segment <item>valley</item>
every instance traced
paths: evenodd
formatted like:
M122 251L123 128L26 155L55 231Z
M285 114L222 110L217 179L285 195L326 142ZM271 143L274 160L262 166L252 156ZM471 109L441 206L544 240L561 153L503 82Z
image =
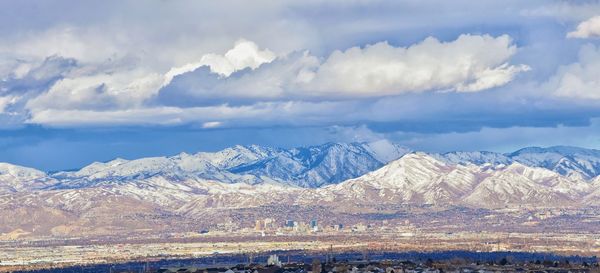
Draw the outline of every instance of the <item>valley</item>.
M95 163L76 171L49 173L9 164L1 165L0 224L0 243L6 253L21 253L0 260L35 264L35 257L65 252L67 246L88 249L103 261L144 257L147 245L163 249L158 256L201 255L219 252L283 249L311 249L334 243L341 248L355 249L366 247L430 250L445 249L544 251L575 253L597 253L600 243L598 232L600 225L600 181L598 176L589 177L597 172L600 152L576 148L526 149L518 154L464 153L432 154L408 151L390 143L355 143L351 144L333 144L288 150L240 146L214 153L182 154L176 156L130 160L119 159L104 163ZM131 245L106 253L101 245L112 246Z

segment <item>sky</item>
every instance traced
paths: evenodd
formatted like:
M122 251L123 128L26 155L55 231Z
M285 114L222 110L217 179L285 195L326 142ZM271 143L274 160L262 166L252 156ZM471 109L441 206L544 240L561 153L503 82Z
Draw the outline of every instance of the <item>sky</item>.
M79 168L95 161L220 150L228 146L255 144L278 147L293 147L338 142L389 140L416 150L432 152L488 150L506 152L527 146L569 145L600 149L600 1L482 0L431 1L403 0L398 1L360 0L250 1L120 0L92 1L58 0L54 1L0 0L0 161L52 171Z

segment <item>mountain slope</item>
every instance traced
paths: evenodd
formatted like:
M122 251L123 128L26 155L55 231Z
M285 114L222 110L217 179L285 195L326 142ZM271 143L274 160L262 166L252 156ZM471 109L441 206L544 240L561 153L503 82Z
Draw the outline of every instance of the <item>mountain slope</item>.
M182 153L172 157L152 157L133 160L116 159L105 163L96 162L76 171L59 172L49 175L32 169L4 164L5 171L0 165L0 190L4 192L12 192L43 188L58 189L93 187L97 185L118 184L158 176L167 177L174 180L196 179L217 181L227 183L245 183L249 184L278 183L310 188L315 188L337 183L360 176L383 166L388 162L406 154L409 150L386 140L368 143L329 143L322 145L289 149L270 148L255 145L245 146L236 146L212 153L204 152L193 154ZM529 147L507 154L488 152L453 152L442 154L429 154L434 158L449 164L472 165L482 166L488 164L496 166L520 163L527 166L544 168L568 176L575 176L588 180L600 175L600 151L580 148L559 146L546 148ZM13 174L18 168L22 170L21 174L11 175L8 166L13 166Z
M507 155L515 161L520 162L526 165L531 166L540 167L555 171L561 174L566 175L581 174L586 178L592 178L600 175L600 151L597 150L563 146L554 146L556 147L542 148L535 147L522 149Z
M267 182L275 182L297 186L313 188L325 185L338 183L347 179L356 177L383 166L386 162L379 161L386 159L396 159L403 155L408 150L393 143L328 143L323 145L300 148L286 149L271 148L254 145L248 146L236 146L213 153L202 152L191 155L184 153L170 157L153 157L130 160L117 159L106 163L95 163L73 172L59 172L51 176L61 182L53 188L59 189L88 187L108 183L116 184L138 179L160 176L168 177L181 180L192 179L212 180L227 183L238 183L257 184Z
M328 143L323 145L304 148L297 148L282 152L277 155L229 169L232 173L241 174L250 174L259 177L269 177L278 181L284 182L299 186L312 188L322 186L328 184L332 184L356 177L383 166L387 162L382 162L374 157L387 158L389 155L379 155L368 149L361 143L342 144L338 143ZM403 154L397 154L398 157Z
M514 152L505 154L490 152L452 152L441 154L433 154L432 156L444 161L457 164L465 164L469 163L479 165L486 163L496 164L509 164L517 162L527 166L543 168L554 171L560 174L569 176L573 175L577 176L581 176L586 179L592 179L600 174L600 150L588 149L564 146L555 146L546 148L534 147L527 147Z
M43 172L35 169L4 163L0 163L0 193L10 193L38 189L42 189L54 183L53 179L49 177Z
M412 153L392 162L382 168L357 178L349 180L339 184L326 187L321 190L334 193L340 202L343 198L349 198L357 202L365 202L373 204L382 203L401 203L447 205L465 205L486 208L496 208L508 206L518 207L524 205L532 207L566 207L584 205L581 201L599 186L578 178L565 176L555 172L541 168L529 167L516 162L509 165L496 165L486 164L479 166L471 164L454 164L439 160L429 155L422 153Z
M273 168L292 159L290 169L298 173L308 165L312 171L331 163L341 167L346 163L339 158L340 151L353 151L347 164L359 164L364 149L359 147L331 144L327 148L312 150L275 150L237 154L229 151L231 155L208 161L201 156L182 154L172 157L162 157L128 161L124 160L95 164L79 171L56 174L61 180L45 182L59 183L57 187L39 186L26 181L45 181L46 175L37 171L9 166L3 174L23 178L24 185L36 185L30 189L0 193L0 211L10 213L0 213L0 233L20 229L37 234L59 236L88 236L114 234L126 234L140 230L153 230L157 232L167 232L175 230L196 230L201 226L251 226L256 217L286 217L290 215L304 219L313 218L315 214L341 217L355 222L357 217L366 217L383 209L395 212L400 206L417 207L428 215L441 211L451 211L456 207L483 210L524 208L531 210L554 208L574 209L600 205L597 200L600 195L600 180L589 181L577 176L566 176L554 171L517 163L505 164L454 164L424 153L409 153L376 170L346 181L317 188L305 188L273 181L264 181L258 184L225 182L202 178L194 172L204 173L207 168L220 169L214 165L230 166L268 154L279 163L267 162ZM233 175L259 177L255 174L228 172ZM240 151L252 150L241 147ZM451 225L453 219L446 219Z

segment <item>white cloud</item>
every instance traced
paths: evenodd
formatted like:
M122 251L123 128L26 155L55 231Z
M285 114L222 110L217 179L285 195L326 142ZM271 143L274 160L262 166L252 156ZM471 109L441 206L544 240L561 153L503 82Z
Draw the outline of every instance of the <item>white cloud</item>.
M130 107L136 107L142 104L142 102L155 94L162 83L162 75L147 72L139 70L126 70L109 73L102 72L89 74L79 75L76 72L58 81L46 92L28 101L25 107L33 112L47 109L120 109Z
M208 66L212 71L225 77L235 71L247 68L253 69L274 59L275 55L270 50L259 50L255 43L243 39L236 42L235 46L223 55L211 54L205 54L198 63L174 69L165 74L158 72L150 67L140 66L140 62L135 58L131 59L126 57L102 62L88 62L68 73L61 79L50 86L48 90L26 102L25 107L34 116L39 112L51 109L72 110L122 110L130 108L139 108L150 98L156 95L162 86L174 76L187 70L193 70L200 66ZM20 70L13 68L12 75L19 75L24 73L16 73Z
M380 149L382 152L387 149L387 152L391 152L393 148L391 147L391 143L385 139L384 134L374 132L367 127L363 124L358 126L343 126L335 125L328 128L328 131L332 134L336 135L336 138L343 142L370 142L373 144L372 148Z
M254 70L232 77L220 79L216 86L202 90L197 90L198 94L208 97L221 97L235 99L243 98L260 99L283 99L309 97L315 95L306 90L315 76L315 71L318 67L320 63L318 58L306 52L298 52L285 56L280 57L273 61Z
M558 1L560 2L555 2L545 5L540 5L534 8L527 8L521 11L521 14L527 16L554 17L566 21L581 21L596 15L600 13L600 3L597 1L582 2L570 1Z
M582 22L577 26L576 30L568 33L567 36L569 38L583 38L600 37L600 16L596 16Z
M510 66L507 62L495 68L487 69L477 72L475 76L476 80L472 82L465 84L458 84L455 89L460 92L475 92L495 87L504 85L512 80L518 73L531 70L529 66L525 65Z
M209 128L217 128L223 125L223 123L218 121L210 121L208 122L204 122L201 127L206 129Z
M189 38L186 43L176 43L170 42L168 46L163 45L165 41L148 41L153 37L142 37L147 33L140 31L131 36L127 31L108 26L75 27L60 25L39 31L23 32L0 41L0 80L11 80L20 79L51 56L76 60L80 67L76 71L65 76L65 81L60 81L36 102L30 103L44 108L43 101L48 103L47 107L76 107L77 102L81 102L80 107L87 107L98 103L82 100L93 97L99 98L90 84L96 87L104 85L107 91L98 104L103 104L108 98L120 103L114 107L126 105L137 105L156 93L176 75L190 71L204 65L210 67L213 72L225 76L245 68L254 68L275 58L275 54L267 49L260 50L254 42L242 39L238 40L233 48L222 55L207 52L207 43L189 44L198 40ZM200 60L196 62L181 65L182 60L191 61ZM64 90L63 85L68 85L73 90Z
M329 122L332 116L340 115L337 119L351 119L354 110L346 103L340 102L290 102L277 102L257 103L250 105L237 106L223 105L185 108L160 106L152 107L134 107L126 109L107 110L81 109L40 109L31 113L27 123L34 124L42 124L48 126L65 127L117 125L172 125L193 124L225 127L225 125L233 127L238 126L255 126L267 123L273 125L302 125L325 124Z
M568 17L569 25L599 14L598 3L577 5L554 2L510 0L506 2L440 1L424 4L417 1L353 1L342 4L319 1L302 2L268 1L258 5L236 1L223 3L163 1L140 4L109 0L95 5L76 4L71 1L42 5L43 9L30 9L23 3L3 5L5 11L16 15L2 17L0 48L0 92L3 108L20 113L34 123L54 125L118 124L180 124L194 121L200 126L222 121L221 127L235 126L239 116L220 115L220 110L250 117L240 124L272 124L271 120L288 118L287 123L318 123L325 119L340 121L370 120L358 111L374 99L359 99L411 93L432 93L428 98L442 99L452 96L471 99L474 95L435 94L436 91L475 92L505 85L529 68L519 63L528 63L535 67L555 67L555 63L564 63L571 54L554 54L574 43L553 37L556 31L564 32L564 27L552 20L522 16L522 9L529 9L531 15ZM74 68L63 73L55 73L31 86L31 72L52 55L73 59ZM377 118L394 120L406 116L408 112L392 112L401 103L413 95L397 98L386 97L388 108L374 107L365 111L379 113ZM176 83L186 92L179 101L163 102L157 94L165 84ZM516 43L508 36L471 35L453 36L459 31L482 33L503 31L516 34ZM405 104L404 108L421 108L409 113L416 116L436 108L435 104L424 102L414 106ZM306 101L347 102L343 105L287 103L288 101ZM506 92L484 92L480 96L495 93L502 93L502 98L512 99L522 91ZM551 72L535 72L527 74L531 79ZM591 80L577 75L583 86L591 84ZM250 109L218 105L251 105ZM541 53L525 54L520 48ZM170 80L180 74L185 81ZM187 73L205 65L197 74ZM366 103L359 106L353 105L350 101ZM442 38L432 38L424 39L424 34ZM6 95L17 96L16 103ZM78 12L64 13L65 8ZM248 39L232 44L241 37ZM274 103L268 107L263 102Z
M354 47L344 51L335 51L322 61L306 51L275 57L274 53L266 49L262 50L253 42L241 40L223 55L205 54L200 61L192 65L171 69L166 75L136 67L135 63L100 65L84 65L72 71L54 84L48 91L29 100L25 106L30 116L29 122L52 125L61 125L107 123L112 118L116 124L124 123L177 124L188 122L199 122L204 127L224 126L222 122L239 119L235 116L207 115L209 110L235 112L245 116L268 109L265 115L260 115L260 120L273 119L269 115L289 116L291 112L305 114L311 112L297 109L299 104L286 104L285 101L312 98L345 99L351 97L369 97L417 92L453 90L459 92L475 92L503 85L510 81L519 73L529 69L524 65L511 65L507 63L517 50L508 36L493 37L488 35L462 35L452 42L442 42L434 38L428 38L421 42L408 47L395 47L383 42L361 48ZM162 89L165 81L180 73L187 78L169 95L187 103L184 110L182 104L170 103L173 107L151 106L147 103L160 92L168 92L176 80ZM226 103L241 99L251 100L250 108L220 107L209 108L196 106ZM210 67L209 75L192 72L199 66ZM255 104L261 100L272 100L285 102L272 104ZM324 110L323 104L310 104L315 109ZM246 69L241 73L232 74L232 72Z
M336 51L321 65L316 73L314 82L309 88L316 88L319 92L330 93L343 93L361 96L380 95L389 95L410 92L418 92L449 89L461 92L474 92L506 84L518 73L527 70L527 65L515 66L507 64L511 56L515 54L517 47L513 45L510 37L506 35L495 37L487 35L462 35L454 41L444 43L432 37L409 47L394 47L385 42L379 43L362 48L354 47L344 51Z
M569 97L583 99L600 99L600 49L593 45L589 44L582 47L579 53L579 58L577 62L561 67L556 74L546 85L553 91L555 95L562 97Z
M297 52L276 58L257 67L253 70L228 77L224 75L218 78L211 77L204 72L185 74L185 79L166 87L162 95L172 98L179 96L189 97L184 102L196 101L252 99L265 100L299 98L324 98L335 99L353 97L369 97L431 91L440 91L475 92L504 85L512 80L519 73L530 69L525 65L512 65L508 63L517 50L509 36L505 35L497 37L486 35L462 35L453 41L443 42L431 37L409 47L395 47L385 42L381 42L361 48L355 47L342 51L336 50L323 60L307 52Z
M18 97L16 96L3 96L5 97L0 97L0 114L1 114L5 113L6 108L11 105L18 101Z
M207 54L202 57L199 62L189 63L182 66L171 68L165 75L165 80L164 85L168 85L175 76L188 72L190 72L202 66L208 66L213 73L216 73L226 77L232 74L233 72L247 68L255 69L264 63L269 63L275 59L275 54L268 49L260 50L254 42L243 39L241 39L236 42L234 47L228 51L224 55L214 54Z
M100 35L101 31L94 29L83 29L72 27L57 27L38 32L29 32L21 34L15 41L8 40L8 36L6 42L0 42L0 52L9 52L11 55L23 60L32 61L42 60L50 56L59 56L65 58L73 58L83 62L100 62L112 57L113 58L125 55L127 53L119 49L120 45L116 38L110 39L104 35Z
M221 117L227 117L231 118L230 114L234 112L239 114L244 109L233 109L218 106L220 107L193 108L185 109L174 107L163 107L135 108L119 110L102 111L98 110L84 109L79 110L75 109L64 110L58 109L40 109L40 111L33 112L27 123L36 124L43 124L49 126L67 127L80 126L94 126L135 125L178 125L193 122L207 122L206 119L214 119L215 113L220 113Z

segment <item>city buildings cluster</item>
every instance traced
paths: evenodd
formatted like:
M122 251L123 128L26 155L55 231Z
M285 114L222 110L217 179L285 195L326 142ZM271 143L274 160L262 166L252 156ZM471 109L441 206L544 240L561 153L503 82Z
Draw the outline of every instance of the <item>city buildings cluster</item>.
M299 233L326 232L364 232L373 230L382 231L407 232L411 232L415 230L415 226L411 222L407 220L399 222L389 222L388 220L372 221L367 223L361 222L346 224L344 223L324 224L315 219L312 219L306 222L293 219L288 219L284 221L277 221L272 218L257 219L251 231L256 232L277 232L284 233L288 232ZM240 228L236 231L244 232L249 230L245 228Z
M280 232L291 232L306 233L324 231L340 231L344 229L344 224L321 225L318 220L312 219L307 222L301 221L297 221L293 219L289 219L282 223L278 223L275 219L271 218L265 218L263 219L259 219L255 221L254 231L261 232L267 232L271 231ZM359 224L362 229L366 230L366 226Z

